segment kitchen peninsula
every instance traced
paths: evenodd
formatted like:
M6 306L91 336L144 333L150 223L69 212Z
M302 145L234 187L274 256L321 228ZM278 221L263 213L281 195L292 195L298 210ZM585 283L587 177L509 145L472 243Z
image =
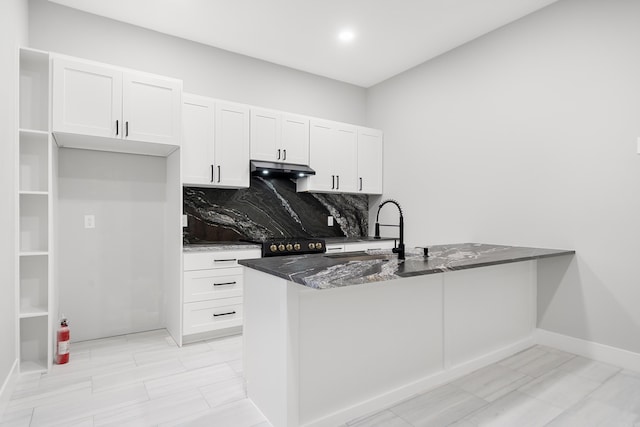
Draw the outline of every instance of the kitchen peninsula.
M293 257L266 258L240 261L246 268L244 290L244 365L248 396L275 427L312 426L334 426L384 407L523 350L533 344L532 334L536 326L537 259L573 255L574 251L467 243L463 244L432 246L426 259L422 248L407 250L406 260L401 261L388 250L326 255L318 254Z

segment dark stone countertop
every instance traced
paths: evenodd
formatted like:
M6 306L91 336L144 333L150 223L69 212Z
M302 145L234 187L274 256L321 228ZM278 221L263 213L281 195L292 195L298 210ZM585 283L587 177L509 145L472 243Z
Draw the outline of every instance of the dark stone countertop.
M422 248L407 249L405 261L399 261L396 255L389 250L368 251L364 253L318 254L266 258L238 261L243 265L314 289L324 289L391 280L415 276L538 259L566 255L573 255L576 251L473 243L429 246L430 257L425 259Z

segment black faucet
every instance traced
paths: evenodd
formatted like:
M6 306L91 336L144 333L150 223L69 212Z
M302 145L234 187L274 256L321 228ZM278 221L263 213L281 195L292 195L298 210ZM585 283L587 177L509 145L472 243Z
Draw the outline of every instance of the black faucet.
M399 203L394 200L390 199L385 201L380 204L376 215L375 232L374 239L380 239L380 225L384 226L399 227L399 243L396 247L392 249L392 252L398 254L398 259L405 260L404 230L404 222L402 209ZM379 213L382 207L388 203L392 203L398 208L399 212L399 225L379 224Z

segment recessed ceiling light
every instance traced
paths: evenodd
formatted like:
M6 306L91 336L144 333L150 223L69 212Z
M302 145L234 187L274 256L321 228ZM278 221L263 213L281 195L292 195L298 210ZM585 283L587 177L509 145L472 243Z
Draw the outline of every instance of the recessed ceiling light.
M341 41L345 42L349 42L353 40L355 36L354 32L350 30L344 30L339 33L338 37Z

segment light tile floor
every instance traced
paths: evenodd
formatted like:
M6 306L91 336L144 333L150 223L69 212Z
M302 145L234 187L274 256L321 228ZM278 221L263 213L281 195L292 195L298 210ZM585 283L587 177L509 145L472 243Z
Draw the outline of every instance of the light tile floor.
M0 422L0 427L17 426L165 426L264 427L270 426L246 397L242 373L242 336L235 336L177 347L165 330L160 330L72 344L71 363L54 367L50 373L25 375L19 379L8 407ZM640 427L640 374L542 346L534 346L522 352L435 389L417 395L390 408L381 408L380 412L352 421L341 427L476 426L575 426Z

